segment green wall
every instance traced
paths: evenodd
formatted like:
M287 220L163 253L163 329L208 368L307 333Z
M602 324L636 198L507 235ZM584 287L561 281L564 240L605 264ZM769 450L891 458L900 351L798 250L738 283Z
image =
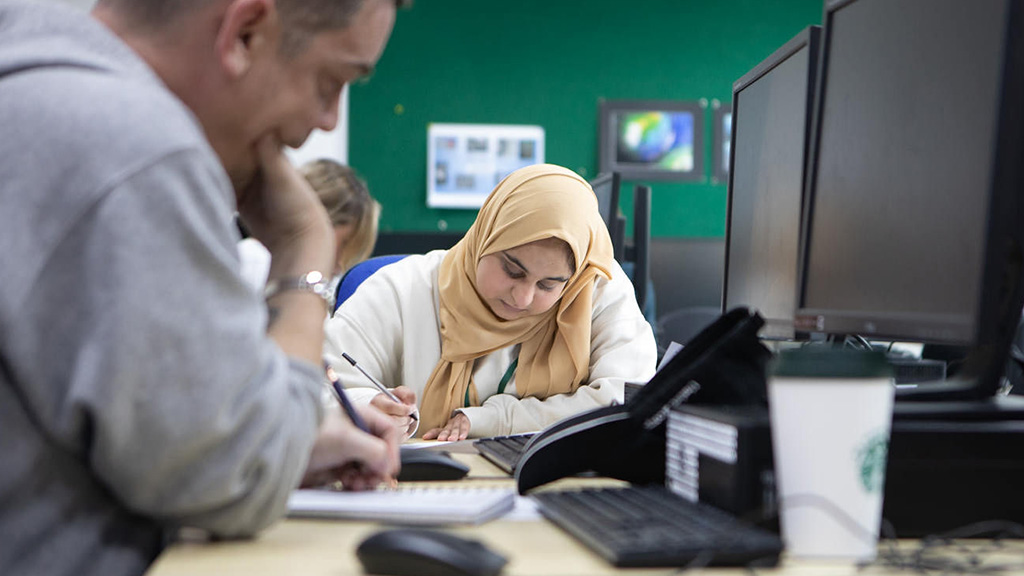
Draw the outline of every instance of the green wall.
M474 210L431 209L426 206L426 131L429 122L524 124L542 125L546 133L546 161L570 167L588 179L597 173L598 100L604 99L730 100L732 83L808 24L821 23L822 0L655 0L616 1L522 0L513 3L488 0L417 0L411 9L400 11L394 33L373 77L350 88L350 162L367 180L372 192L383 204L382 231L467 230L476 215ZM726 184L707 179L697 183L652 182L654 212L651 233L657 237L721 237L725 230ZM711 106L705 114L705 174L711 173ZM632 205L632 181L623 185L622 207Z

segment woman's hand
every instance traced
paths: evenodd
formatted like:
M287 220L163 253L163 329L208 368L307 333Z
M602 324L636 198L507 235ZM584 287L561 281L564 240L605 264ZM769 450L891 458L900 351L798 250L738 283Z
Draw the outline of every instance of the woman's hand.
M396 428L402 432L403 440L408 439L416 428L417 420L413 418L413 414L418 414L416 406L416 393L406 386L400 386L390 390L401 402L396 403L383 393L377 395L370 400L370 405L382 412L390 418Z
M470 430L470 420L464 413L458 412L448 421L444 427L439 428L435 428L424 433L423 440L455 441L467 439Z

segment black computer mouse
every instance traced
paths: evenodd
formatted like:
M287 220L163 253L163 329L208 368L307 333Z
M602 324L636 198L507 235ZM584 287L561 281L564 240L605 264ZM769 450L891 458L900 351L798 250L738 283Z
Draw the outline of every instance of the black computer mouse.
M413 449L403 448L400 454L401 468L397 477L397 481L422 481L455 480L465 477L469 471L469 466L453 458L448 453L422 449Z
M356 554L366 573L385 576L497 576L508 562L505 557L493 551L478 541L464 538L444 531L407 528L400 528L377 532L366 539L357 547Z

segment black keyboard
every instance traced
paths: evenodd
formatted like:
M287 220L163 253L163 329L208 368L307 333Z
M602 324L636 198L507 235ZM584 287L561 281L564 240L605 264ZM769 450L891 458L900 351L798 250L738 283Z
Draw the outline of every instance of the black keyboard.
M746 565L771 566L776 565L783 545L775 533L742 522L731 514L705 504L689 502L661 486L633 486L626 487L540 492L533 495L542 514L614 565L620 567L661 567L719 565L742 566Z
M529 433L523 434L482 438L474 441L473 445L481 455L509 474L514 474L516 466L527 444L534 434Z

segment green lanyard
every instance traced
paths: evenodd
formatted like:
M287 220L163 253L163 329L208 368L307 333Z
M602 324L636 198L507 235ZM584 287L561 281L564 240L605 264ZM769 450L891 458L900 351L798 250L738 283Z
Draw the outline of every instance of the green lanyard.
M517 355L504 374L499 383L497 393L500 394L504 393L505 388L512 378L515 372L518 362L518 357ZM469 387L467 386L464 399L464 407L470 407Z

